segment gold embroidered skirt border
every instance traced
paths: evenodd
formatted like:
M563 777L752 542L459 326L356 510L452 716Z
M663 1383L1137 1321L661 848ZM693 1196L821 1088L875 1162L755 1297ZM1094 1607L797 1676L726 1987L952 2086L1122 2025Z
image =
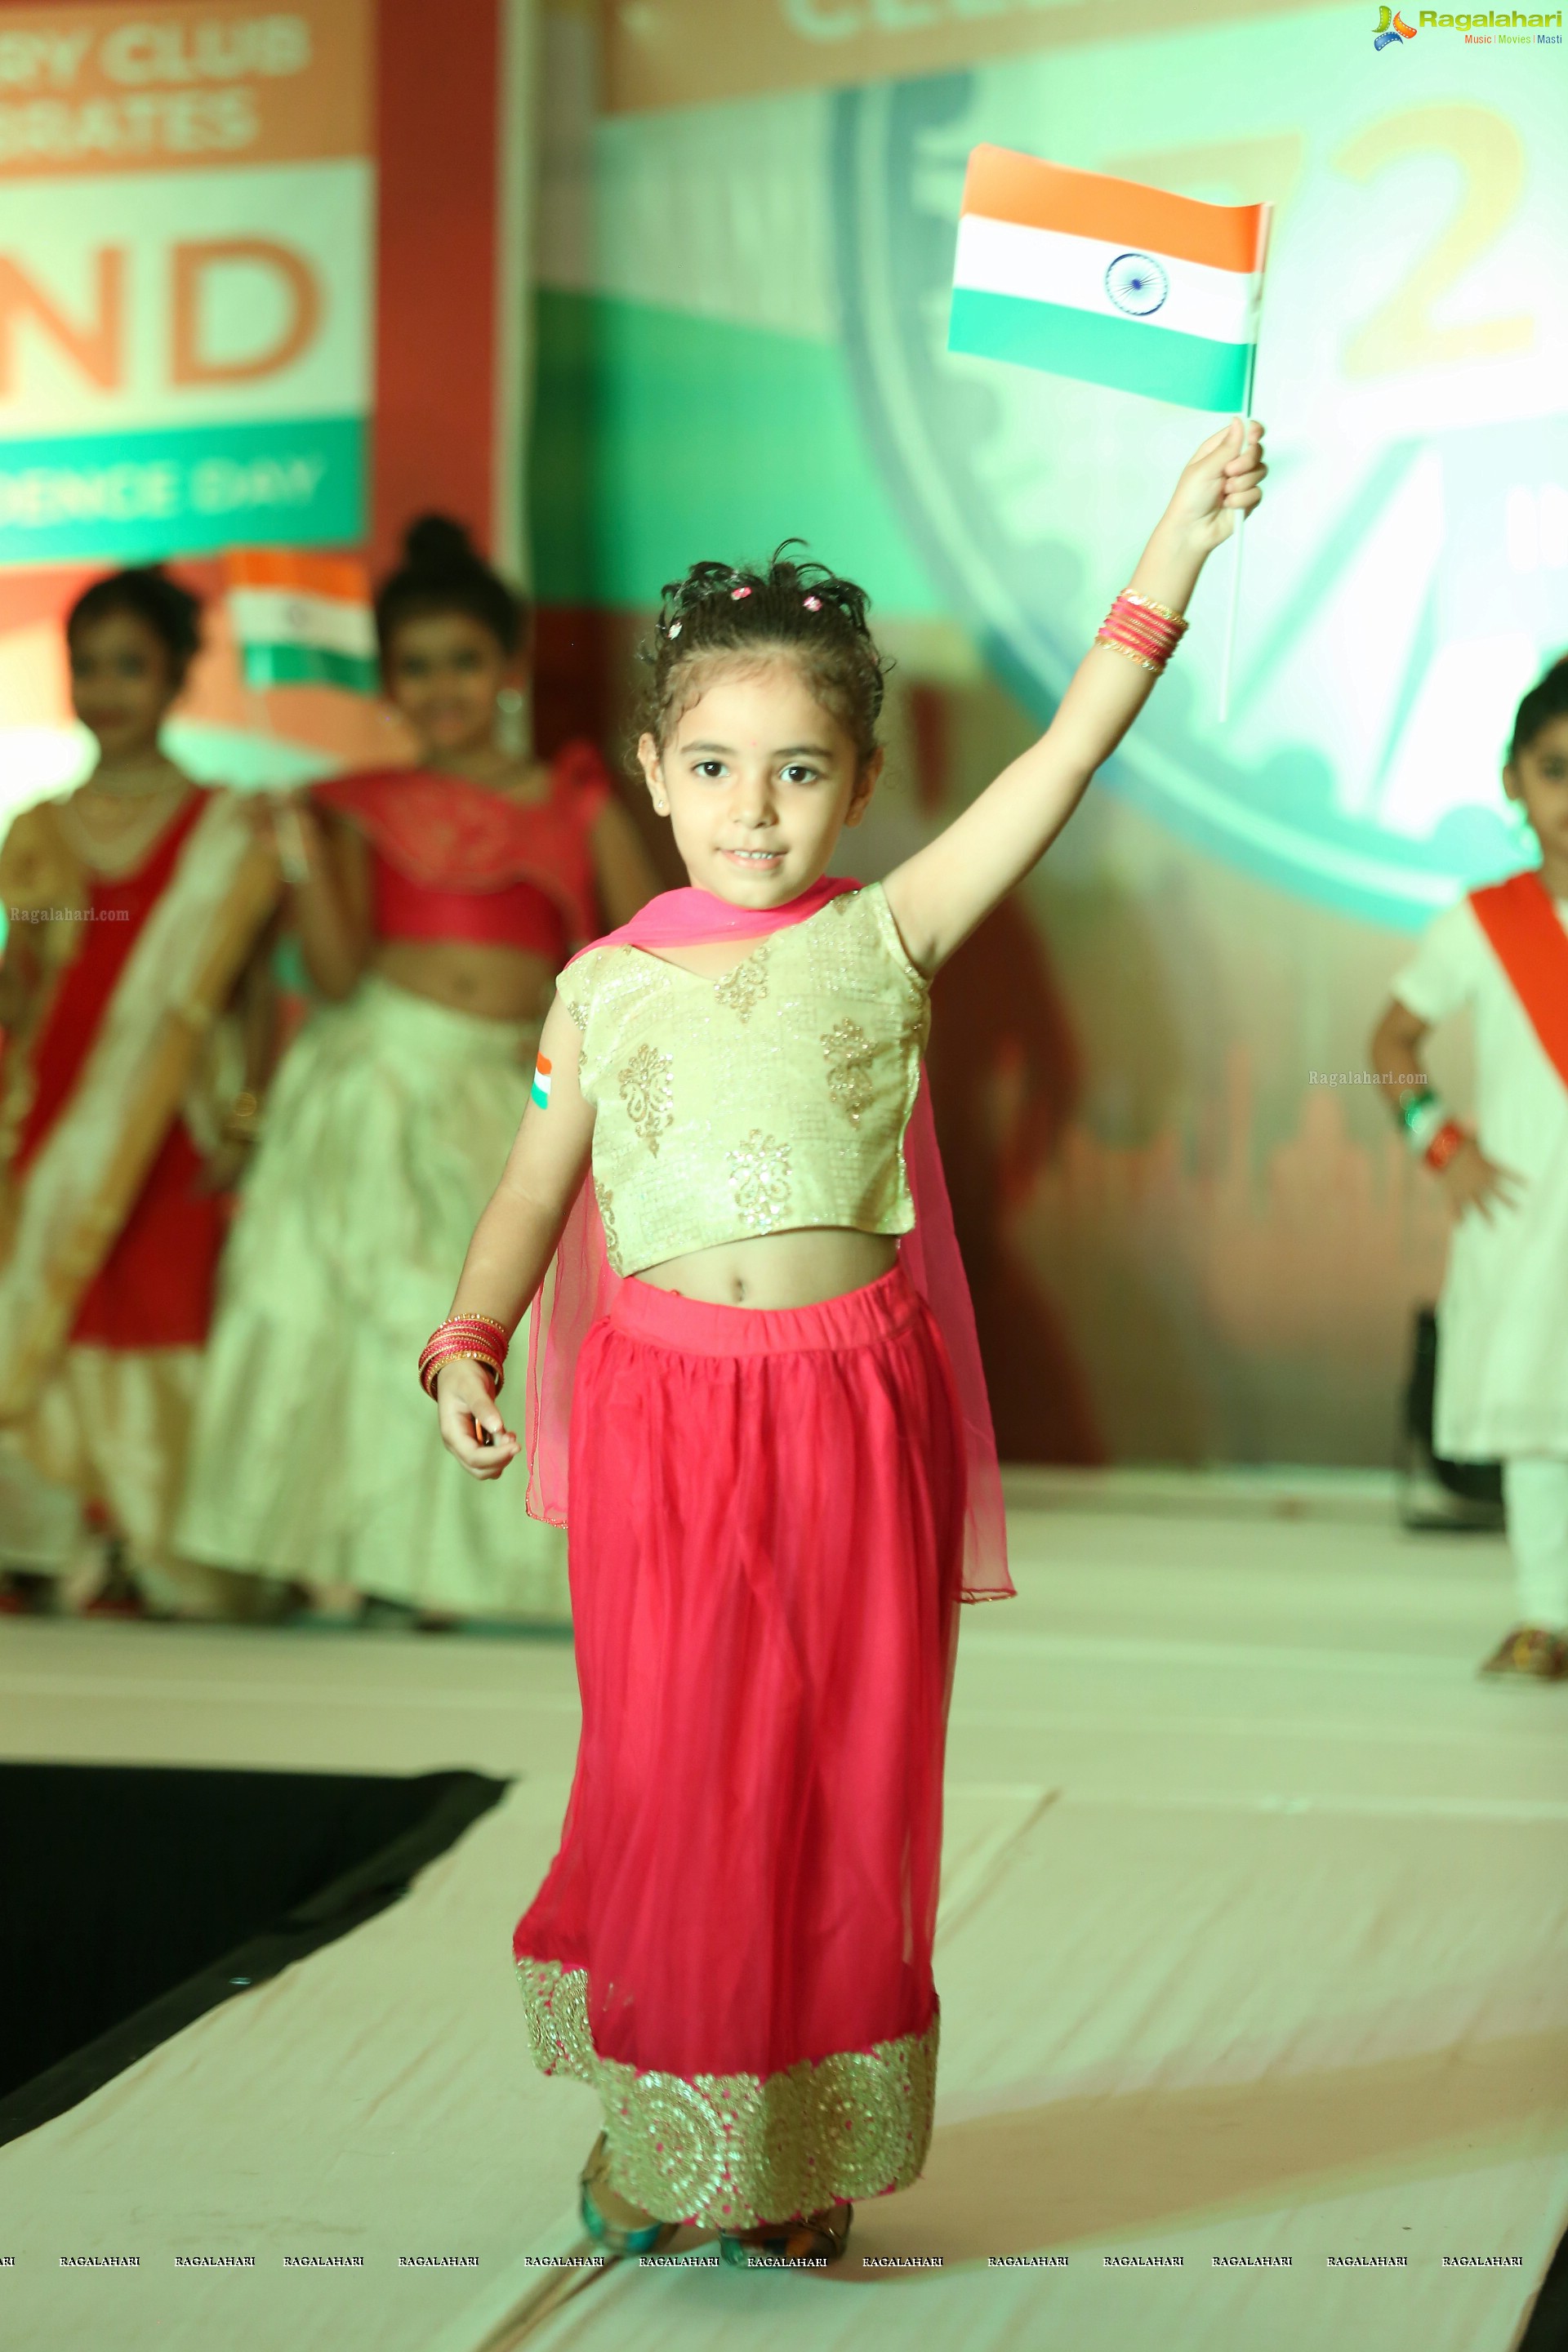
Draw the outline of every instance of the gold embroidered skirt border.
M542 2072L573 2074L595 2087L603 2104L613 2186L656 2218L737 2231L818 2210L838 2199L867 2198L910 2185L922 2168L931 2138L939 2038L938 2015L922 2033L797 2064L765 2077L745 2074L679 2076L601 2057L594 2046L588 2022L586 1970L525 1958L517 1960L532 2053Z

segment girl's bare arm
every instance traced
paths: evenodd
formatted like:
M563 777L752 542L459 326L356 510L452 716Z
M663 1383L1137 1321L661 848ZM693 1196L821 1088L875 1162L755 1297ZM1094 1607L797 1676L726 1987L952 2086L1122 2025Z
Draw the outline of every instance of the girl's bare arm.
M595 1114L579 1091L579 1032L558 995L544 1024L539 1054L551 1066L548 1108L530 1102L499 1183L479 1221L463 1265L451 1311L495 1318L511 1334L541 1286L590 1160ZM443 1367L436 1381L442 1439L465 1467L480 1479L498 1476L520 1449L516 1435L506 1428L485 1370L475 1361L459 1360ZM521 1388L522 1365L510 1367L512 1380Z
M1384 1097L1397 1108L1402 1097L1429 1085L1420 1049L1431 1025L1395 998L1390 1000L1370 1045L1373 1065L1381 1076ZM1456 1219L1473 1206L1489 1222L1497 1206L1515 1206L1523 1182L1514 1171L1487 1159L1474 1137L1469 1137L1445 1164L1439 1178L1449 1209Z
M1391 999L1373 1036L1370 1053L1373 1068L1380 1074L1385 1097L1396 1105L1401 1096L1429 1083L1419 1051L1431 1025L1396 999Z
M324 997L338 1003L349 997L364 971L371 951L373 932L368 863L363 838L349 824L326 820L300 795L293 800L293 814L307 859L307 878L289 888L289 912L310 978ZM279 819L279 830L290 822L286 815Z
M27 1030L40 989L41 975L38 960L20 924L12 925L0 965L0 1030L22 1034Z
M1030 869L1065 824L1099 765L1115 750L1149 696L1156 674L1111 648L1096 642L1078 669L1045 736L1001 774L950 827L886 879L886 896L908 952L921 970L932 973ZM1236 421L1206 440L1184 469L1170 503L1128 585L1177 613L1184 611L1206 557L1237 528L1237 516L1258 503L1264 472L1261 426Z

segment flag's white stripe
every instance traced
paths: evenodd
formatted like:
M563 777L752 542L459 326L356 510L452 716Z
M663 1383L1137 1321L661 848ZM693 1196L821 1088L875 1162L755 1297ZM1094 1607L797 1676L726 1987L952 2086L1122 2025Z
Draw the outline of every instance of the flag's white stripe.
M237 587L230 590L228 600L235 635L242 645L294 645L312 646L354 656L374 658L376 648L374 618L369 606L309 591L275 587Z
M1145 249L967 214L961 219L954 277L955 285L1090 311L1111 318L1131 316L1107 292L1107 271L1123 254ZM1169 290L1157 309L1132 322L1232 343L1255 341L1259 282L1257 274L1236 272L1155 252L1150 256L1164 273Z

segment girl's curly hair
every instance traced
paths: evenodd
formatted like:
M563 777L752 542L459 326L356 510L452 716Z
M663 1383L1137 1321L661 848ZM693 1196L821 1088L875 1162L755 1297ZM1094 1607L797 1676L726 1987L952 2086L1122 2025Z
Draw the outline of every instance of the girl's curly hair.
M655 639L642 652L647 673L638 728L662 743L674 721L704 691L715 669L735 659L762 660L780 653L797 663L816 697L847 730L862 767L875 754L888 662L880 656L870 633L865 590L814 562L795 560L786 551L805 543L792 539L780 544L765 568L734 566L712 561L694 563L681 580L664 585Z

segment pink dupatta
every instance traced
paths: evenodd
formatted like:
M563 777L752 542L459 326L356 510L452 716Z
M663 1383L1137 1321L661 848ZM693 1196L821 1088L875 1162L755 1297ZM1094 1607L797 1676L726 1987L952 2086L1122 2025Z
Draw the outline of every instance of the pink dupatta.
M966 1601L1007 1597L1016 1591L1008 1574L1005 1515L994 1435L968 1284L956 1237L924 1071L904 1144L916 1224L900 1242L900 1263L938 1323L952 1370L965 1446L967 1489L963 1597ZM525 1422L529 1514L560 1527L566 1524L570 1415L578 1356L590 1327L607 1312L622 1280L610 1267L591 1179L581 1189L537 1301L531 1326ZM861 887L854 881L824 878L786 906L766 910L744 909L692 887L655 897L631 921L593 943L595 947L626 944L653 953L674 947L761 937L815 916L835 898Z

